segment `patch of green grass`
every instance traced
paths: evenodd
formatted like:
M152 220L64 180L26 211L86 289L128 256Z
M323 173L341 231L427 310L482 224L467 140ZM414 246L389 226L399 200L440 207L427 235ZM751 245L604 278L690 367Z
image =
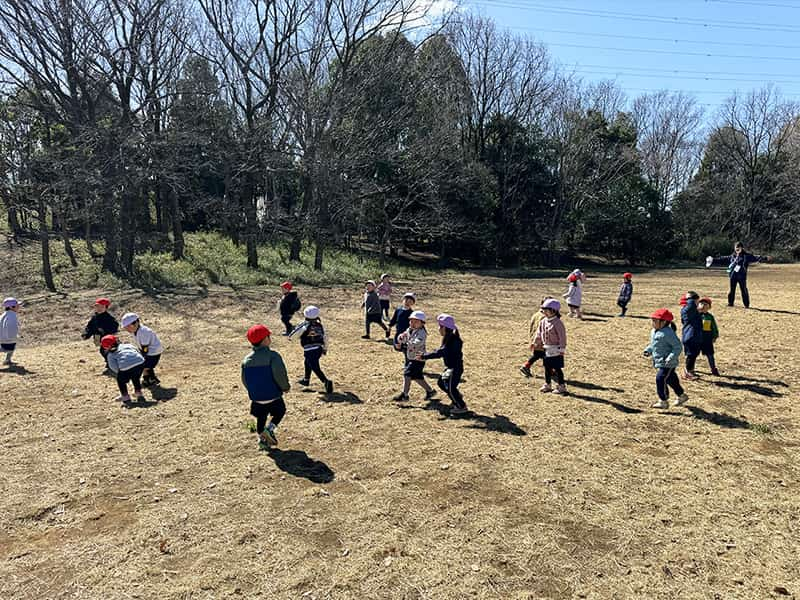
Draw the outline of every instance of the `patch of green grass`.
M255 433L257 430L257 425L255 421L248 421L244 423L245 430L246 429L251 433Z
M750 423L749 429L754 432L761 435L770 435L774 433L773 428L769 424L761 423Z

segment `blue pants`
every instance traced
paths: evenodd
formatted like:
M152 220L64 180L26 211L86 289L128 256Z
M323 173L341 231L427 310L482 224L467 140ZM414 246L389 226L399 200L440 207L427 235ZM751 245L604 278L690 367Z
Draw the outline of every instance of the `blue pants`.
M317 348L310 350L304 352L304 360L305 374L304 379L308 381L312 372L324 383L329 381L321 369L320 360L323 354L323 348Z
M702 340L690 339L683 342L684 352L686 356L686 370L690 372L694 372L696 361L701 352Z
M674 368L659 368L656 377L656 382L658 397L665 402L669 397L669 393L668 386L671 387L678 396L682 395L684 392Z
M739 286L741 293L743 305L748 308L750 303L749 292L747 286L746 277L736 277L732 276L730 279L730 287L728 295L728 305L733 307L735 300L737 284Z

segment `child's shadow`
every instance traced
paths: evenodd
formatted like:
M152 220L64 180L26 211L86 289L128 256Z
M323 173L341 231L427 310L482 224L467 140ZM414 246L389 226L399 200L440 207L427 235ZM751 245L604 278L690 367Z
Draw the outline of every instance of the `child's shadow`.
M27 369L21 365L15 364L13 365L9 365L2 369L0 369L0 373L7 373L20 375L24 376L34 374L36 373Z
M476 422L467 426L469 428L478 429L502 433L517 436L524 436L528 433L520 427L506 416L497 414L491 417L470 411L462 415L451 415L451 406L447 406L436 400L432 400L426 405L422 407L404 404L399 405L400 409L434 410L446 418L456 420L471 420Z
M268 451L269 456L274 460L277 467L281 470L296 477L300 477L305 478L315 483L329 483L333 481L335 474L324 462L310 458L304 451L296 450L282 450L277 448L273 448Z
M363 404L363 401L355 394L351 392L335 392L328 394L324 392L320 392L320 400L331 403Z
M178 394L178 388L166 388L156 385L152 387L151 386L150 390L154 400L162 402L174 399Z

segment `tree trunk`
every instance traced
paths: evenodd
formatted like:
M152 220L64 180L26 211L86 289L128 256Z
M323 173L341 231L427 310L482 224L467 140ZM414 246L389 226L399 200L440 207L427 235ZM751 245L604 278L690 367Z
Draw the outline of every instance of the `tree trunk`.
M40 197L38 203L38 210L39 230L41 243L42 261L42 271L46 286L51 292L55 292L56 289L53 277L50 259L49 234L46 219L46 206L43 197Z
M64 244L65 252L69 258L70 262L73 267L77 267L78 263L75 257L74 253L69 236L69 233L67 228L66 219L61 219L61 233Z
M103 270L113 273L117 273L118 269L119 255L119 243L116 211L114 205L114 194L108 193L103 198L103 236L105 244L105 249L102 266Z
M17 210L12 198L8 197L5 200L7 208L7 217L9 228L11 232L11 241L17 242L21 232L21 228L17 214Z
M324 248L325 236L320 232L316 235L315 246L314 271L315 270L320 272L323 268Z
M182 218L179 199L178 195L173 188L169 192L171 208L171 216L173 236L173 246L172 253L173 259L178 260L184 257L185 244L184 239L182 225Z
M247 192L244 197L245 205L244 204L245 224L245 234L247 257L247 267L254 269L258 269L258 263L257 242L258 234L258 224L255 191L252 183L249 182Z
M135 252L135 224L137 220L134 208L135 201L132 197L130 193L125 193L123 198L120 217L121 221L120 235L121 239L120 258L120 266L123 273L130 276L133 272L133 264Z

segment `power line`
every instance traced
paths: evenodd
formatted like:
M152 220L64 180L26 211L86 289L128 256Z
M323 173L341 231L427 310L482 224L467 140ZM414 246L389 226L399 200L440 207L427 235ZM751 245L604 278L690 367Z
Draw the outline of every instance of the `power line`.
M764 31L787 32L793 33L800 32L800 27L787 27L783 24L719 20L706 20L687 17L683 18L644 14L567 8L554 8L544 5L516 0L512 3L501 0L473 0L478 4L544 12L577 16L589 16L617 20L621 19L671 24L681 24L706 28L719 28Z
M564 67L584 67L589 68L612 69L616 68L634 71L644 71L648 72L674 74L681 73L696 74L704 71L673 69L659 69L648 67L632 67L626 66L620 67L604 65L588 64L574 63L576 64L565 64ZM755 73L743 72L721 71L706 71L706 75L738 75L768 77L788 77L785 73L778 74L770 73Z
M588 70L576 66L572 71L581 73L605 75L604 74L623 76L625 77L648 78L673 79L686 80L711 81L765 83L763 78L754 79L734 78L722 78L703 76L679 75L644 73L627 73L613 67L600 67L606 71ZM768 83L783 84L793 84L800 85L800 80L778 80L770 79Z
M623 48L599 46L574 44L552 42L548 42L549 46L569 47L574 48L634 53L642 53L666 55L692 56L710 58L748 59L759 60L768 60L792 62L800 62L800 57L778 57L760 56L734 55L694 52L677 51L650 49L630 48Z

